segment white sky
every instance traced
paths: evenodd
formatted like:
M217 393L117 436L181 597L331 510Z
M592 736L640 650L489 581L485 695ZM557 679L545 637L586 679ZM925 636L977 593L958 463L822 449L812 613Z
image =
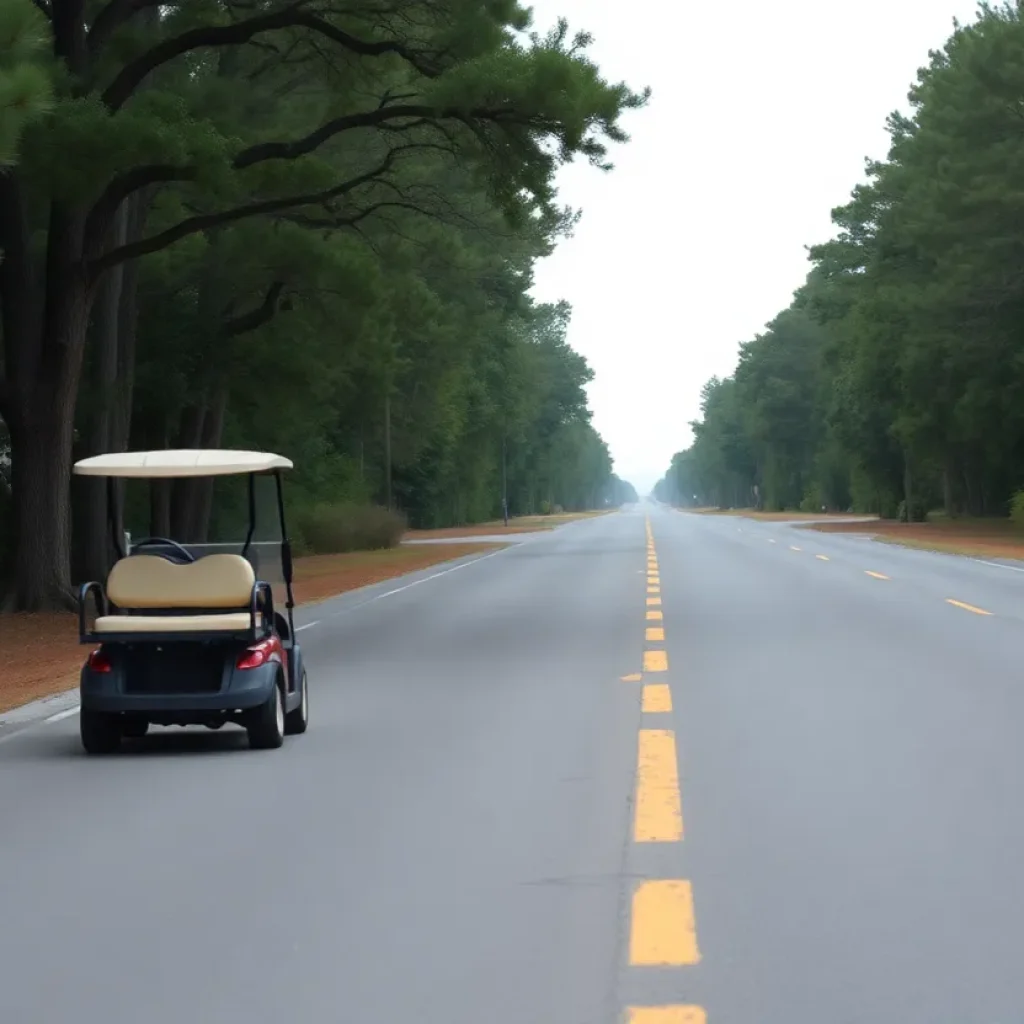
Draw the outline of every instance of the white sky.
M546 29L561 15L596 36L592 53L607 78L654 90L649 106L624 122L633 140L613 154L615 169L606 175L584 163L563 169L559 178L562 201L585 211L575 235L538 266L535 296L543 302L566 298L574 309L569 342L588 359L597 376L589 391L595 425L610 446L618 473L645 494L667 468L672 454L690 444L689 421L699 416L699 392L707 378L733 372L739 342L752 338L787 304L809 270L804 246L832 237L830 210L846 201L853 186L863 179L864 158L886 156L885 118L894 108L907 109L906 95L918 69L952 32L952 18L973 21L976 0L716 0L681 3L677 0L534 0L536 27Z

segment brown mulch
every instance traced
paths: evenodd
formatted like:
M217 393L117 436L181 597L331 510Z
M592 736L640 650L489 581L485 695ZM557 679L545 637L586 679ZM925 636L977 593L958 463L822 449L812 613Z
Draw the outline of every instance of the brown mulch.
M886 520L879 520L855 523L822 523L808 524L807 528L829 533L849 533L870 534L877 540L927 550L979 557L1014 559L1024 559L1024 534L1007 519L962 519L908 524Z
M75 687L87 648L79 646L77 617L66 613L40 614L0 614L0 712ZM298 604L320 601L332 596L476 553L499 549L502 545L491 543L452 544L440 546L409 547L336 555L313 556L295 559L295 597Z

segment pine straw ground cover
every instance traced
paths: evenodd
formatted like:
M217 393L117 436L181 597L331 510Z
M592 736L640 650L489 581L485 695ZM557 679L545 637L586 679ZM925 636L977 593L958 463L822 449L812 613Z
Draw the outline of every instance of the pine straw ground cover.
M0 712L74 687L87 649L78 644L77 616L69 614L14 614L0 617ZM377 551L313 556L295 559L295 599L300 604L320 601L332 596L476 553L497 550L501 544L468 542L441 545L400 547Z

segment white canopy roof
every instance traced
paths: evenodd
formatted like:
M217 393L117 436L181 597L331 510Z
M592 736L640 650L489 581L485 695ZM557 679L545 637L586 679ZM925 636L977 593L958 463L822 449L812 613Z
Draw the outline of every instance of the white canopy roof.
M74 465L73 470L77 475L128 478L166 478L219 476L254 473L293 468L292 461L276 454L251 451L203 449L185 449L114 453L96 456L81 460Z

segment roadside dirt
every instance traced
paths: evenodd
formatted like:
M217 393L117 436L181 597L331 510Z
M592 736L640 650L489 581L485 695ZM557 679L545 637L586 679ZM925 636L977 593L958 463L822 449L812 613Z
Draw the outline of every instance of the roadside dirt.
M801 527L829 533L855 533L872 535L876 540L920 549L985 558L1024 559L1024 534L1009 521L1002 519L964 519L908 524L885 520L850 523L816 523Z
M605 509L601 511L515 517L510 520L507 528L501 520L461 527L453 527L429 530L408 530L403 539L412 540L441 539L466 537L491 536L551 530L568 522L609 514Z
M856 519L858 527L862 523L872 524L878 522L877 516L859 516L848 513L811 513L794 511L790 512L760 512L750 509L728 510L706 509L687 510L696 514L730 516L747 518L763 521L799 522L827 521L831 519L846 520Z
M38 699L69 689L77 685L79 671L87 649L79 645L77 617L70 614L0 614L0 713ZM295 598L298 604L316 602L361 587L381 582L471 554L500 549L503 545L491 543L468 543L439 546L403 547L380 551L305 557L296 560Z

